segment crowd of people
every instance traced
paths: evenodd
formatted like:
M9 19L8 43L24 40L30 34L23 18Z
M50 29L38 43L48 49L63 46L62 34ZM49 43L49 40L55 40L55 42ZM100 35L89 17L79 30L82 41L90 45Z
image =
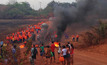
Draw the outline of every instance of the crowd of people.
M37 25L29 25L26 27L27 28L23 30L19 32L19 31L11 34L7 36L6 37L7 42L5 43L10 43L8 42L13 43L21 43L25 41L31 37L35 30L37 34L38 33L41 31L41 26L43 22L40 22L42 23L38 23Z
M17 63L17 58L15 57L16 51L16 43L24 43L25 46L26 44L28 39L34 36L32 35L36 33L37 35L41 30L41 26L43 22L41 22L35 25L28 25L24 30L18 31L14 33L10 34L6 36L5 40L0 40L0 60L2 58L3 59L4 58L3 55L4 54L3 47L5 47L11 44L12 44L12 49L11 52L12 50L12 55L15 63L16 61ZM33 38L32 39L33 41Z
M73 65L73 60L74 48L73 43L72 45L69 41L66 45L62 45L62 47L60 42L58 47L55 47L54 40L53 42L52 40L51 45L46 46L45 47L43 43L42 45L41 43L40 50L38 50L35 46L34 44L33 47L31 50L31 57L29 58L32 58L31 64L34 65L34 60L36 59L36 55L39 53L37 52L40 51L40 55L43 59L44 56L46 59L46 65L49 63L50 65L52 62L52 61L56 62L56 58L55 52L56 52L55 48L57 49L58 57L57 58L60 59L62 57L63 57L63 58L62 62L61 60L58 60L63 64L61 65L67 65L65 64L69 65L72 64ZM45 48L46 48L46 49L45 50Z
M45 44L41 44L40 46L40 50L37 49L35 45L34 44L31 50L31 54L30 61L32 65L36 65L33 63L36 61L34 61L36 58L37 53L38 55L38 51L40 51L40 55L42 58L45 57L47 61L46 62L47 65L50 61L51 64L53 60L55 63L56 60L56 58L55 51L56 53L55 49L56 47L57 48L58 58L57 56L58 59L63 58L63 61L58 60L62 63L62 65L68 64L66 65L68 65L72 64L73 65L73 59L74 48L73 43L72 45L69 41L67 44L68 45L61 45L61 42L60 44L59 42L57 47L55 46L55 42L53 41L52 40L51 45L45 46L43 45ZM19 32L13 33L7 36L6 37L7 42L4 42L8 44L11 43L12 43L12 47L13 45L12 49L12 53L14 61L15 62L17 62L17 58L15 57L16 51L17 53L16 49L16 45L13 44L16 43L22 43L26 44L27 42L25 41L32 37L32 34L35 34L34 32L36 31L36 34L39 34L39 33L41 30L41 24L44 22L40 23L37 25L30 25L24 30ZM2 48L4 45L3 39L2 41L1 39L0 44L0 57L4 58L3 57ZM78 43L79 35L75 36L77 37L73 36L72 35L72 39L74 42L76 37L76 40ZM67 38L68 38L67 34L66 37ZM45 49L46 47L46 51Z

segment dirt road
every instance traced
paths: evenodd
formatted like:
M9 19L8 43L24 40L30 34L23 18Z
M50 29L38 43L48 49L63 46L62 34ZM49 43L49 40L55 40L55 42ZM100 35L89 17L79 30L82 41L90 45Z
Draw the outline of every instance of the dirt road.
M107 65L107 56L102 55L100 54L94 53L83 51L75 50L74 59L74 65ZM35 65L45 65L46 59L45 58L41 58L38 54L37 59ZM58 60L57 56L57 52L55 53L56 55L56 62L53 62L50 64L47 65L61 65L61 64ZM31 64L27 64L25 65L29 65ZM56 51L57 51L57 50L56 49Z
M88 52L84 51L86 52L81 51L77 51L76 49L74 56L74 65L107 65L107 56L102 55L100 54Z

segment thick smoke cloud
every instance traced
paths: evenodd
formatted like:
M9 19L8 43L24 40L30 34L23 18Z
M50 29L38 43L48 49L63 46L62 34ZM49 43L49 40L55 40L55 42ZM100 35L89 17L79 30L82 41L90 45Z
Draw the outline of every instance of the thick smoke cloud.
M74 4L76 5L72 5L67 7L66 8L59 5L57 5L59 4L55 5L54 11L55 9L54 14L56 18L56 19L53 24L57 29L58 40L60 40L62 35L66 29L67 27L68 26L74 23L81 23L79 24L85 27L86 26L91 26L96 24L98 19L107 18L107 6L106 8L107 4L107 0L79 0Z

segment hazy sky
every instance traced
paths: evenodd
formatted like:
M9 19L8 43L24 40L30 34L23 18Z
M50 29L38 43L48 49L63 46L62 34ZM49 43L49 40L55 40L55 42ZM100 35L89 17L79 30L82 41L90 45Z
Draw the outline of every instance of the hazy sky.
M38 9L40 8L40 1L42 3L41 6L43 8L45 8L49 2L53 1L51 0L17 0L18 2L22 2L26 1L30 3L31 7L37 10ZM71 3L75 1L76 0L53 0L55 1L59 2L57 1L62 2L67 2ZM6 4L10 1L8 0L1 0L0 3L1 4Z

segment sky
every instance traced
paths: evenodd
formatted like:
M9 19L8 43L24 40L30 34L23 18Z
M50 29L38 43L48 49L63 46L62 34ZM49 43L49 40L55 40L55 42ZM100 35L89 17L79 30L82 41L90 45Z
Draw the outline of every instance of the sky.
M36 10L38 10L40 7L40 1L41 3L41 7L44 8L46 7L48 3L52 1L53 0L16 0L19 2L25 2L26 1L30 3L28 4L32 5L30 6ZM76 1L74 0L55 0L53 1L62 2L66 2L71 3ZM1 0L0 3L1 4L6 4L10 1L8 0Z

